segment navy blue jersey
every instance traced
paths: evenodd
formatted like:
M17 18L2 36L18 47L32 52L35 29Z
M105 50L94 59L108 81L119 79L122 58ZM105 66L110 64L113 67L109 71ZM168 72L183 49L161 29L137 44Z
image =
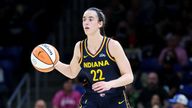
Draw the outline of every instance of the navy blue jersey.
M118 78L122 75L120 75L120 71L116 63L114 58L110 55L108 47L108 44L110 40L110 38L105 37L104 36L101 44L98 50L95 54L92 54L87 47L87 39L83 40L81 43L81 47L80 49L82 53L82 57L80 60L80 65L82 69L81 70L79 74L80 79L84 80L82 81L84 85L86 92L94 92L92 89L92 84L99 81L110 81ZM105 92L106 93L113 93L115 94L119 92L122 93L124 87L120 87L118 88L114 88L110 90Z

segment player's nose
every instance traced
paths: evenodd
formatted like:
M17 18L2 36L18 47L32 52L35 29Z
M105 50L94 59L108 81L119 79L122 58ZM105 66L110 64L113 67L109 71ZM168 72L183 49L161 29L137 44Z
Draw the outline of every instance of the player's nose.
M88 19L87 21L86 19L83 23L85 24L83 25L88 25L89 23Z

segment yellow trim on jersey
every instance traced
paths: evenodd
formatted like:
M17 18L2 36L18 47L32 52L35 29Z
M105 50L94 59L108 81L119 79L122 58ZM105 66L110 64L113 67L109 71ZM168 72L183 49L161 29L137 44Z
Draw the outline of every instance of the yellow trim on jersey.
M115 62L115 61L114 57L111 56L109 50L108 46L109 42L110 39L108 39L106 43L106 52L108 56L111 60Z
M104 44L106 40L106 37L102 37L104 38L102 42L100 47L96 53L95 55L94 53L94 55L89 52L86 44L87 44L87 39L85 40L84 45L86 51L88 55L92 57L93 58L97 56L101 51L103 48Z
M131 108L131 107L127 99L127 97L125 91L123 91L123 93L125 100L126 106L127 108Z
M79 103L79 108L82 108L82 103L81 105L82 99L82 98L84 95L85 94L81 95L81 97Z
M81 40L80 45L80 58L78 62L80 65L82 63L83 57L83 45L81 44L83 44Z

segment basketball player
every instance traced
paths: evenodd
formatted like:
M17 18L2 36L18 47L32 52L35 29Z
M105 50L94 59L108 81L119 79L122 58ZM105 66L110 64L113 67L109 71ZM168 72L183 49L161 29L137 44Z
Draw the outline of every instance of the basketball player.
M60 72L66 76L73 79L78 75L83 81L86 92L82 97L80 104L81 104L81 108L129 108L124 92L124 86L133 82L133 75L131 67L129 62L121 46L117 41L107 37L104 35L105 17L103 13L100 9L96 8L89 8L83 13L82 23L84 31L87 36L85 40L78 42L75 46L74 50L74 54L70 64L65 64L61 62L56 63L54 67Z

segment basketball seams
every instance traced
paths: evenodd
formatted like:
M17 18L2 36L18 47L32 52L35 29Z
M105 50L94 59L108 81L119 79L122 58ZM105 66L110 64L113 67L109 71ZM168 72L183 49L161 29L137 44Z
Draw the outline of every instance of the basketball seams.
M39 47L43 48L41 49L45 51L52 63L53 65L54 63L51 58L47 51L40 45L39 46Z
M54 65L58 62L60 57L59 58L59 54L56 48L53 46L49 44L44 43L46 44L41 44L35 47L32 52L31 55L31 61L33 66L37 71L44 72L49 72L53 70L54 70Z
M51 65L51 64L44 61L38 58L34 52L32 54L40 61L46 64Z
M53 63L54 61L55 63L56 58L55 60L56 56L54 48L55 50L55 47L49 44L42 44L40 45L50 57ZM50 54L51 53L53 54Z
M36 67L33 67L38 71L45 72L49 72L53 70L54 68L55 67L50 67L45 69L41 69Z
M35 65L33 61L32 64L36 67L41 68L39 67L48 68L53 66L53 64L47 64L41 61L35 56L34 55L33 53L31 56L31 58L34 58L31 60L35 60L36 64Z
M55 63L56 58L55 60L56 56L54 48L55 50L55 47L49 44L43 44L41 45L42 47L50 57L53 63L54 61ZM50 54L51 53L53 54Z

